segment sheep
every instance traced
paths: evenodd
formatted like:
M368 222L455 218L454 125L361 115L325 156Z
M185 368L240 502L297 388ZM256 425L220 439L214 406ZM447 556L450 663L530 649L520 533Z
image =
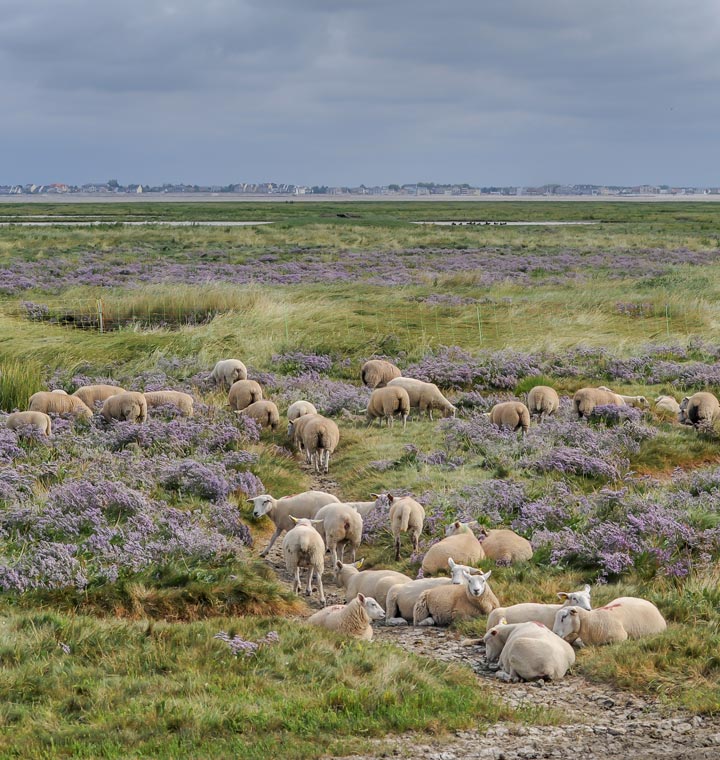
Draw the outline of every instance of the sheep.
M319 415L309 416L309 421L302 427L301 436L302 446L306 451L306 456L317 473L323 472L328 474L330 457L335 450L339 442L340 435L338 427L334 421Z
M552 387L541 385L533 387L528 393L527 398L527 406L531 416L538 415L538 421L542 422L543 416L548 416L552 415L558 410L560 401L558 394Z
M304 400L299 400L289 406L286 415L289 422L291 422L302 416L310 414L317 414L317 410L313 404Z
M294 577L293 589L298 595L301 587L300 574L300 568L308 568L308 582L305 595L310 596L312 592L312 581L314 574L317 578L320 603L325 606L325 598L322 580L324 565L325 546L321 536L315 527L313 520L306 518L296 518L290 515L290 520L294 523L294 527L289 530L284 538L282 546L287 571Z
M433 410L438 410L446 417L455 416L457 410L455 406L446 398L435 384L426 382L411 378L400 377L394 379L388 383L388 387L403 387L408 393L411 408L417 408L420 414L427 412L429 419L433 421Z
M463 564L455 563L452 557L448 557L448 565L450 572L451 584L458 585L463 582L463 577L462 573L466 572L472 575L475 574L480 574L483 570Z
M649 403L646 397L642 395L625 395L616 393L606 386L599 386L598 390L605 391L611 393L623 401L624 405L632 406L638 408L645 409L649 408Z
M54 389L50 392L57 394L68 395L67 393L68 392L63 389Z
M105 400L101 409L101 413L106 422L110 422L114 420L144 423L147 418L147 403L143 394L138 392L126 392L124 393L112 396Z
M332 566L335 567L338 560L337 547L341 546L341 560L344 556L345 548L350 545L353 563L355 561L357 549L361 543L363 522L362 517L351 507L341 503L332 503L324 506L316 513L315 520L323 520L318 529L325 542L326 547L331 553Z
M318 510L323 506L330 503L340 503L334 495L320 491L307 491L299 494L276 499L269 494L264 494L248 499L248 502L253 504L253 517L257 519L266 515L272 520L276 527L267 547L260 553L260 557L266 556L282 532L291 530L294 524L290 516L305 518L314 518Z
M337 561L334 566L335 578L337 585L344 589L346 601L352 600L357 594L361 593L385 601L387 594L391 587L411 582L412 578L402 573L391 570L371 570L361 571L363 560L347 564Z
M481 535L480 539L482 547L486 557L502 564L510 564L531 559L533 555L532 545L528 540L511 530L505 529L488 529L481 527L480 531Z
M419 597L424 591L440 586L450 585L452 581L448 578L441 577L437 578L420 579L394 585L388 590L386 598L386 613L385 624L393 626L406 625L413 620L413 613L415 605Z
M278 409L274 402L267 400L261 400L253 403L243 409L238 411L237 414L250 417L254 419L263 427L270 427L274 432L277 428L280 420Z
M6 419L6 424L8 429L15 430L21 429L24 427L30 427L47 436L50 436L52 432L52 426L51 419L47 414L37 411L22 411L11 413Z
M680 413L680 405L673 396L661 395L656 398L655 405L656 411L666 411L678 417Z
M472 575L464 570L462 574L465 583L458 585L452 584L446 588L442 587L423 591L418 598L413 610L413 622L414 626L447 625L455 621L486 615L500 604L487 581L492 571L478 575Z
M644 599L632 597L619 597L603 607L588 611L576 606L561 608L556 614L553 631L562 638L571 643L579 637L585 645L599 645L620 642L629 638L635 639L664 632L668 625L655 605Z
M430 547L423 558L422 565L423 576L428 576L447 569L449 557L455 561L469 565L476 565L485 558L485 553L481 544L468 525L456 520L447 527L445 538Z
M419 536L422 531L425 517L424 508L415 500L411 497L407 496L396 498L391 494L387 494L387 498L390 504L389 517L395 548L395 561L400 560L401 533L410 532L412 537L413 549L416 553L419 549Z
M364 385L372 389L386 386L390 380L401 376L401 370L391 363L385 360L373 359L365 362L361 368L361 378Z
M224 387L231 387L237 381L247 379L247 370L244 364L240 360L234 359L225 359L217 362L211 373L210 378L215 383Z
M302 433L305 426L312 419L323 416L318 414L307 414L293 420L290 420L288 424L288 436L292 445L296 447L301 453L304 453L306 462L310 464L310 459L308 451L304 448L303 444Z
M485 654L488 665L492 666L497 664L504 648L514 635L539 638L545 636L546 632L552 632L543 623L536 621L509 623L503 618L497 624L491 627L489 623L490 617L488 617L487 629L483 638L474 640L470 642L464 641L460 644L483 642L486 650Z
M585 417L589 417L596 406L603 406L608 405L623 406L626 404L620 396L604 388L581 388L573 395L573 404L574 410L579 418Z
M385 615L384 610L374 598L359 593L355 598L345 605L333 605L315 613L307 621L310 625L315 625L360 639L371 640L373 636L372 621L382 619Z
M108 398L118 394L128 392L123 387L106 384L97 384L95 385L82 386L76 389L72 395L79 398L92 410L98 402L102 403Z
M388 426L394 426L394 415L399 414L402 418L404 431L406 428L406 424L410 409L410 400L407 392L403 387L388 386L373 390L367 405L366 416L368 427L372 422L376 418L381 426L383 418L387 421Z
M148 409L165 405L175 406L181 413L184 417L192 417L194 412L194 400L191 395L183 392L171 390L163 390L159 391L147 392L144 394L147 404Z
M244 379L235 382L230 388L228 395L228 402L231 409L237 411L244 409L254 403L263 399L263 392L261 386L256 381Z
M590 598L591 586L585 585L582 591L574 592L558 592L557 596L564 600L563 604L522 603L504 607L499 607L492 611L488 617L487 625L488 629L498 625L503 618L510 624L536 621L543 623L547 628L552 629L557 611L565 606L578 606L588 611L592 609Z
M698 392L689 397L685 397L680 404L680 422L684 424L691 424L695 426L702 424L712 424L720 415L720 404L717 399L712 393L706 392Z
M364 519L374 510L377 505L377 501L356 501L354 502L343 502L357 511Z
M518 401L509 401L496 404L492 407L489 417L491 422L498 427L508 428L514 431L521 430L523 436L527 433L530 423L530 413L526 405Z
M29 411L41 412L47 414L51 413L62 414L70 414L88 420L92 418L93 413L89 407L79 398L71 395L40 391L32 395L29 400Z

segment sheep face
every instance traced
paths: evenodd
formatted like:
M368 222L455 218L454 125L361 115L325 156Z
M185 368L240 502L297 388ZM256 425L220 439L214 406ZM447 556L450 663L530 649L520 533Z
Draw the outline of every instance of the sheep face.
M572 592L568 593L564 592L558 592L557 596L566 603L567 606L575 606L589 611L592 609L590 597L591 589L590 585L585 585L582 591Z
M559 610L556 615L553 627L554 633L570 643L578 637L580 629L580 616L578 607L567 607Z
M486 657L488 663L496 663L498 660L504 646L504 642L502 637L499 634L503 625L502 623L488 630L483 639L486 649Z
M385 615L385 612L378 602L373 597L366 597L362 594L358 594L358 599L360 603L365 609L371 620L377 620L384 619Z
M463 581L463 571L473 575L480 573L478 569L455 563L452 558L448 558L448 563L451 574L451 583L454 585L460 585Z
M253 512L253 517L259 518L271 511L274 505L274 499L268 495L260 495L247 500L254 505Z
M463 532L463 524L459 521L455 521L446 527L445 536L448 537Z
M490 576L492 571L488 571L487 573L478 575L472 575L463 569L462 576L468 587L468 592L471 597L481 597L485 592L487 585L487 580Z

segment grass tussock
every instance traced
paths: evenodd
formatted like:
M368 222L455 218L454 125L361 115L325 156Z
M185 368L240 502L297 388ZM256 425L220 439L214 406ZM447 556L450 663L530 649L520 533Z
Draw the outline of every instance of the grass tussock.
M0 409L9 412L18 409L26 409L29 399L34 393L45 389L43 381L43 370L39 362L30 360L14 360L0 363Z

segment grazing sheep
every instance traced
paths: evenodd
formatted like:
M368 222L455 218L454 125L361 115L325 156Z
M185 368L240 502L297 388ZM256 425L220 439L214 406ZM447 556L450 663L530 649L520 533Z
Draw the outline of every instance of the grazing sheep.
M532 545L528 540L511 530L505 529L495 529L491 530L481 527L480 532L480 542L486 557L502 564L510 564L531 559L533 555Z
M216 383L224 387L231 387L237 381L247 379L247 371L245 365L240 360L234 359L219 360L210 374L210 379Z
M376 418L381 426L383 418L391 428L394 423L394 415L401 415L403 423L403 429L405 430L410 408L410 401L407 391L401 387L388 386L373 390L366 409L366 416L368 427L372 422Z
M552 415L558 410L560 401L557 392L549 386L539 385L532 388L529 392L527 398L527 406L531 416L536 415L541 423L544 416L548 416Z
M455 621L486 615L499 605L498 600L487 582L492 571L478 575L472 575L464 571L462 575L465 582L459 585L452 584L447 587L441 587L424 591L419 596L413 611L413 624L417 626L448 625Z
M332 420L320 415L307 415L308 421L302 428L301 434L302 447L306 452L306 456L317 473L328 473L330 457L335 450L339 442L340 434L337 424ZM295 424L299 422L304 418L300 418Z
M437 578L421 579L394 585L388 590L386 598L386 625L406 625L413 621L413 613L415 605L419 597L424 591L440 586L451 585L450 578L439 577Z
M304 448L302 435L304 427L309 423L311 419L322 417L322 415L316 414L308 414L289 421L288 426L288 436L292 445L300 452L304 454L306 462L310 464L310 459L308 451Z
M435 384L426 382L411 378L399 377L389 382L387 387L403 387L408 393L411 408L417 408L420 414L427 412L429 419L433 421L433 410L439 410L444 417L454 417L456 413L456 407L446 398Z
M107 384L98 384L94 385L82 386L76 389L72 395L79 398L92 410L98 402L102 403L108 398L121 393L125 393L127 390L121 387Z
M611 391L604 388L581 388L573 395L573 407L579 418L585 417L589 417L596 406L603 406L607 405L624 406L625 403L621 397Z
M274 432L277 428L280 420L278 409L274 402L267 400L261 400L253 403L243 409L236 412L237 414L247 416L254 419L263 427L270 427Z
M138 392L125 392L125 393L114 395L105 400L101 409L101 413L106 422L110 422L114 420L140 423L144 423L147 418L147 403L143 394Z
M175 406L181 413L184 417L192 417L194 412L194 400L191 395L183 392L171 390L147 392L144 395L149 409L164 405Z
M361 368L361 377L363 384L372 389L383 387L388 384L390 380L401 376L401 372L399 368L387 361L383 360L374 359L365 362Z
M422 531L425 517L424 508L415 500L411 497L407 496L396 498L391 494L387 494L387 498L390 504L389 518L395 546L395 561L400 560L401 533L410 532L412 539L413 549L416 553L419 549L419 536Z
M346 601L350 601L360 593L380 599L385 600L391 587L411 582L411 578L399 572L390 570L374 570L360 571L359 568L363 565L363 560L351 564L347 564L337 561L334 567L335 573L335 579L338 586L344 588Z
M60 394L49 392L37 392L30 397L29 402L29 411L33 411L42 412L46 414L52 413L59 414L69 414L88 420L92 418L93 413L89 407L78 397L66 394Z
M680 404L680 422L684 424L691 424L695 426L702 424L713 424L720 416L720 404L717 399L712 393L706 392L698 392L689 397L685 397Z
M354 502L343 502L357 511L364 519L374 510L377 505L377 501L356 501Z
M530 423L530 413L526 405L518 401L508 401L499 403L493 406L490 413L490 421L499 427L508 428L514 431L521 430L523 436L527 433Z
M11 413L6 419L7 428L13 430L18 430L24 427L30 427L47 436L50 436L52 432L52 426L51 419L47 414L37 411L21 411L19 412Z
M655 404L656 411L666 411L678 417L680 413L680 405L674 397L665 395L661 395L657 397Z
M498 625L503 618L510 624L537 621L552 629L557 611L563 607L572 606L578 606L588 611L592 609L590 598L591 586L585 585L582 591L574 592L558 592L558 596L564 600L564 604L521 603L505 607L499 607L491 612L488 618L487 625L488 629Z
M579 637L585 645L599 645L620 642L629 638L635 639L663 632L667 626L663 617L655 605L644 599L632 597L619 597L603 607L588 611L576 606L561 608L556 614L553 631L562 638L571 643Z
M308 623L326 628L358 639L371 640L373 636L372 621L381 619L385 616L385 612L376 600L363 594L358 594L355 598L345 605L333 605L315 613L308 619Z
M263 399L263 392L261 386L256 381L244 379L235 382L231 387L228 394L228 402L231 409L237 411L244 409L254 403Z
M456 521L448 526L446 530L446 537L429 548L422 561L422 569L424 577L447 570L449 559L475 567L479 562L485 558L485 553L481 544L472 531L469 524Z
M314 518L318 510L325 505L331 503L340 503L334 495L320 491L308 491L295 495L287 496L277 499L268 494L264 494L248 499L248 502L253 504L253 517L257 519L266 514L274 523L276 528L267 547L259 554L264 558L282 532L291 530L294 524L291 516L303 518Z
M363 522L359 513L349 506L341 503L332 503L324 506L316 513L315 520L323 522L317 528L323 538L327 549L331 552L332 567L335 567L338 560L337 547L341 546L340 559L344 558L345 547L349 546L351 550L352 562L355 561L357 549L361 543Z
M282 545L287 571L294 577L293 590L299 594L301 586L300 575L300 568L308 568L308 582L305 595L311 596L313 575L317 577L319 596L320 601L325 607L325 598L322 580L322 575L324 568L324 561L325 547L321 536L315 528L314 521L307 518L296 518L290 515L290 520L294 523L294 527L287 532Z
M312 414L317 414L317 410L313 404L304 400L299 400L289 406L287 412L287 418L290 423L302 416Z
M597 389L611 393L623 401L624 405L632 406L636 408L646 409L650 406L646 397L642 395L625 395L616 393L606 386L601 386Z

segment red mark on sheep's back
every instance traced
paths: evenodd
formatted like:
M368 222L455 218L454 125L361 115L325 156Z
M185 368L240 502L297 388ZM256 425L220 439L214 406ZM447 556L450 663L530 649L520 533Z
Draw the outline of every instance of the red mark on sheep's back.
M530 621L533 623L537 626L541 628L546 628L546 626L542 623L539 621Z
M598 609L609 610L616 609L621 607L623 603L613 603L600 608Z

